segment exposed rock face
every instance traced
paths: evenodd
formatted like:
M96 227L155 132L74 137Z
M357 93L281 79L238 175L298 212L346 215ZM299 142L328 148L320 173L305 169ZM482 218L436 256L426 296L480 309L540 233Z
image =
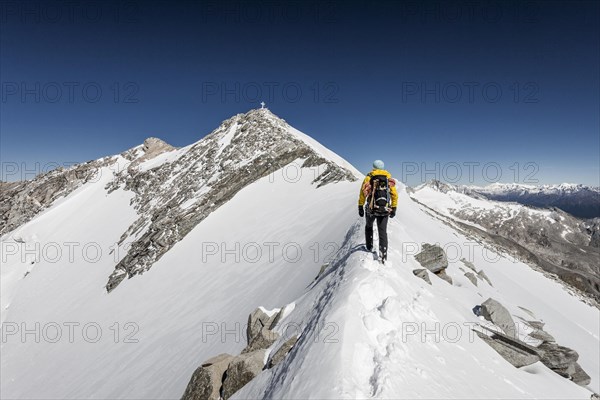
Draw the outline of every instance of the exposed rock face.
M34 180L20 182L0 183L0 235L7 233L32 219L40 212L51 205L56 199L66 196L87 182L98 178L98 170L102 167L114 163L115 159L95 160L66 169L61 167L38 176Z
M486 319L502 329L507 336L514 338L516 337L516 326L509 311L499 302L491 298L482 303L481 315Z
M480 270L477 274L480 278L484 280L491 286L493 286L491 281L488 277L483 270Z
M489 336L480 332L476 332L478 336L510 363L517 368L530 365L540 360L540 358L535 349L511 337L495 332Z
M444 251L440 246L427 244L423 244L421 252L414 257L423 267L427 269L433 273L437 273L444 269L446 269L448 265L447 257Z
M262 371L264 365L263 361L265 356L266 350L257 350L252 352L239 355L232 360L227 370L223 386L222 396L225 400L232 396L234 393L248 383Z
M571 374L570 379L574 382L582 386L589 385L591 382L591 378L581 367L578 363L574 363L574 372Z
M294 335L280 346L270 358L267 364L268 368L271 368L280 363L294 346L298 340L298 336Z
M194 372L182 397L182 400L219 400L223 377L230 363L234 357L228 354L222 354L207 361Z
M269 348L280 336L279 334L273 331L266 327L263 327L260 332L253 337L251 342L248 345L241 353L247 353L252 352L256 350Z
M279 339L280 335L272 330L283 316L284 307L270 316L259 307L249 315L249 322L247 334L249 345L236 357L227 354L223 354L206 361L194 373L181 400L195 400L204 399L217 400L221 398L227 399L240 389L261 372L265 366L265 357L267 350ZM270 368L281 362L297 342L299 336L295 335L283 343L270 357L266 365Z
M461 261L464 265L471 269L472 271L476 273L477 271L475 265L471 262L463 258L462 257Z
M565 370L577 361L579 357L578 353L574 350L554 343L543 343L537 348L541 355L541 361L552 370Z
M260 308L258 308L250 314L248 318L247 333L247 343L250 344L256 336L258 336L264 328L269 329L267 330L273 329L281 317L282 309L270 316L266 313Z
M138 158L129 165L128 168L131 171L144 161L151 159L163 153L175 150L175 148L167 143L157 138L152 137L145 139L142 148L144 155Z
M542 330L538 329L529 334L529 337L539 340L543 342L555 342L555 340L553 336Z
M466 272L464 275L470 280L473 285L478 286L477 278L475 274L471 272Z
M118 160L119 156L133 163L137 163L141 160L148 160L165 151L171 150L174 148L158 138L147 138L143 145L135 147L124 152L118 156L108 157L71 166L67 168L61 166L48 172L40 174L32 180L15 182L0 182L0 235L7 233L27 222L58 199L67 196L87 182L94 182L101 178L100 169L104 167L111 168L107 173L119 172Z
M122 171L106 189L113 190L122 187L133 192L135 196L132 203L140 216L120 238L119 245L123 247L130 242L127 253L116 266L106 285L107 290L112 291L125 277L132 277L147 270L170 249L211 213L233 197L241 189L259 179L277 171L297 160L301 160L297 167L318 167L313 182L317 187L344 180L354 181L358 179L353 172L324 158L291 132L289 125L266 109L259 109L235 116L223 122L219 128L168 162L147 170L138 168ZM154 142L147 145L155 152L166 151L165 146Z
M446 281L450 284L452 284L452 280L450 276L447 275L445 271L448 265L447 257L443 249L437 245L432 245L425 243L422 247L422 251L415 256L415 259L426 269L433 273L440 278Z
M422 279L430 285L432 285L431 281L429 277L428 270L426 269L415 269L414 271L413 269L413 274L418 277Z

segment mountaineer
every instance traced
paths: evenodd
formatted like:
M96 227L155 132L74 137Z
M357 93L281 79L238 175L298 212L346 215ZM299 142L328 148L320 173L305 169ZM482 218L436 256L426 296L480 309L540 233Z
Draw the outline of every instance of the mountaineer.
M382 263L386 261L388 248L387 229L388 217L393 219L396 214L397 202L398 197L397 194L396 183L389 172L384 169L384 162L380 160L373 161L373 170L367 175L363 181L359 195L358 207L360 218L366 215L365 238L367 251L372 251L373 247L373 225L376 220L377 224L379 239L379 258Z

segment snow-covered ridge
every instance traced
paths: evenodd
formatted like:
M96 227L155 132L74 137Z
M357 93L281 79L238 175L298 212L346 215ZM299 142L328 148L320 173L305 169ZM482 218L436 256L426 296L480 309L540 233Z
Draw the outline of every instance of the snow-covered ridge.
M293 333L284 330L292 325L299 339L282 363L264 371L232 397L236 399L259 398L336 398L416 399L519 398L588 399L598 387L597 379L593 378L589 388L579 386L551 371L540 362L521 368L515 368L503 359L473 332L484 320L473 313L472 308L487 298L494 298L506 306L514 319L525 329L532 319L540 322L561 344L578 349L582 366L592 377L600 370L596 355L599 350L597 309L587 305L563 290L560 284L501 253L493 255L478 247L476 251L468 250L470 239L459 234L450 226L428 216L426 208L410 200L402 189L398 216L389 223L391 243L388 262L383 266L361 249L363 229L360 222L352 226L337 257L305 294L294 302L295 309L279 323L282 337L268 351L274 351ZM460 254L453 256L448 269L452 284L431 275L431 286L418 278L412 271L422 267L413 256L425 242L435 242ZM491 281L466 279L470 268L484 269ZM471 255L468 269L460 256L467 253ZM525 338L531 333L530 329L518 332ZM571 324L570 318L587 322Z

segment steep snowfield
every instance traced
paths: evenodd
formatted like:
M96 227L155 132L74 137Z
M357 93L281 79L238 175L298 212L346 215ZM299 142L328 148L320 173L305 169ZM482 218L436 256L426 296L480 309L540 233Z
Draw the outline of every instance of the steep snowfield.
M114 267L114 256L108 253L125 228L136 217L128 205L129 193L117 191L105 196L103 182L87 185L15 232L9 237L22 237L43 247L55 242L67 253L66 242L77 242L72 263L65 254L55 264L42 257L24 279L22 274L29 266L21 260L22 251L12 251L15 242L8 238L2 243L7 259L2 265L2 299L3 309L2 378L2 398L153 398L177 398L182 394L191 373L204 359L221 352L239 352L245 345L245 324L249 313L261 304L269 308L288 303L300 296L332 253L355 217L356 186L350 183L331 184L317 189L311 183L316 171L303 169L300 179L291 180L276 172L243 189L229 202L214 212L142 276L127 280L114 292L107 294L104 288L106 278ZM82 246L97 242L103 256L93 262L82 259ZM33 332L22 338L23 327L35 332L35 323L40 323L38 343ZM207 332L217 326L220 334L203 335L203 327ZM69 337L69 325L72 321L81 325L72 326L72 344ZM220 338L221 328L228 331L224 341ZM57 329L62 330L62 336L56 340ZM95 344L98 328L103 332ZM88 260L96 257L91 249ZM5 275L8 296L5 300Z
M589 399L591 392L559 376L540 363L519 369L513 367L470 331L476 324L481 322L470 309L490 297L497 299L515 315L528 320L537 319L546 322L546 328L560 343L579 350L581 366L592 376L591 390L598 391L599 359L599 312L569 294L560 285L528 267L476 246L469 240L424 212L402 189L400 195L398 216L389 224L390 251L388 264L382 266L358 245L363 242L363 222L355 223L349 233L343 249L320 282L296 302L294 311L281 322L280 329L286 339L301 327L303 332L297 345L281 364L263 373L237 393L235 398L474 398L540 398ZM448 270L454 286L432 275L432 287L412 274L412 270L421 266L413 259L415 246L423 242L438 243L446 248L450 263ZM493 287L481 280L476 288L463 274L461 256L470 259L490 277ZM528 308L533 316L519 307Z

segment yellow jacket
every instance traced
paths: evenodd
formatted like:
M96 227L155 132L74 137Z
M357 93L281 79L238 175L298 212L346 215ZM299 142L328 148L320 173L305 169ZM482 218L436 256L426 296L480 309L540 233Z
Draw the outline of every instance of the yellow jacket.
M363 206L366 200L365 195L363 189L365 185L369 183L371 176L379 175L383 175L387 177L390 182L390 187L391 207L397 207L397 203L398 197L397 190L395 184L396 183L392 184L391 179L391 175L388 171L380 169L373 169L364 179L360 189L358 204L359 206Z

